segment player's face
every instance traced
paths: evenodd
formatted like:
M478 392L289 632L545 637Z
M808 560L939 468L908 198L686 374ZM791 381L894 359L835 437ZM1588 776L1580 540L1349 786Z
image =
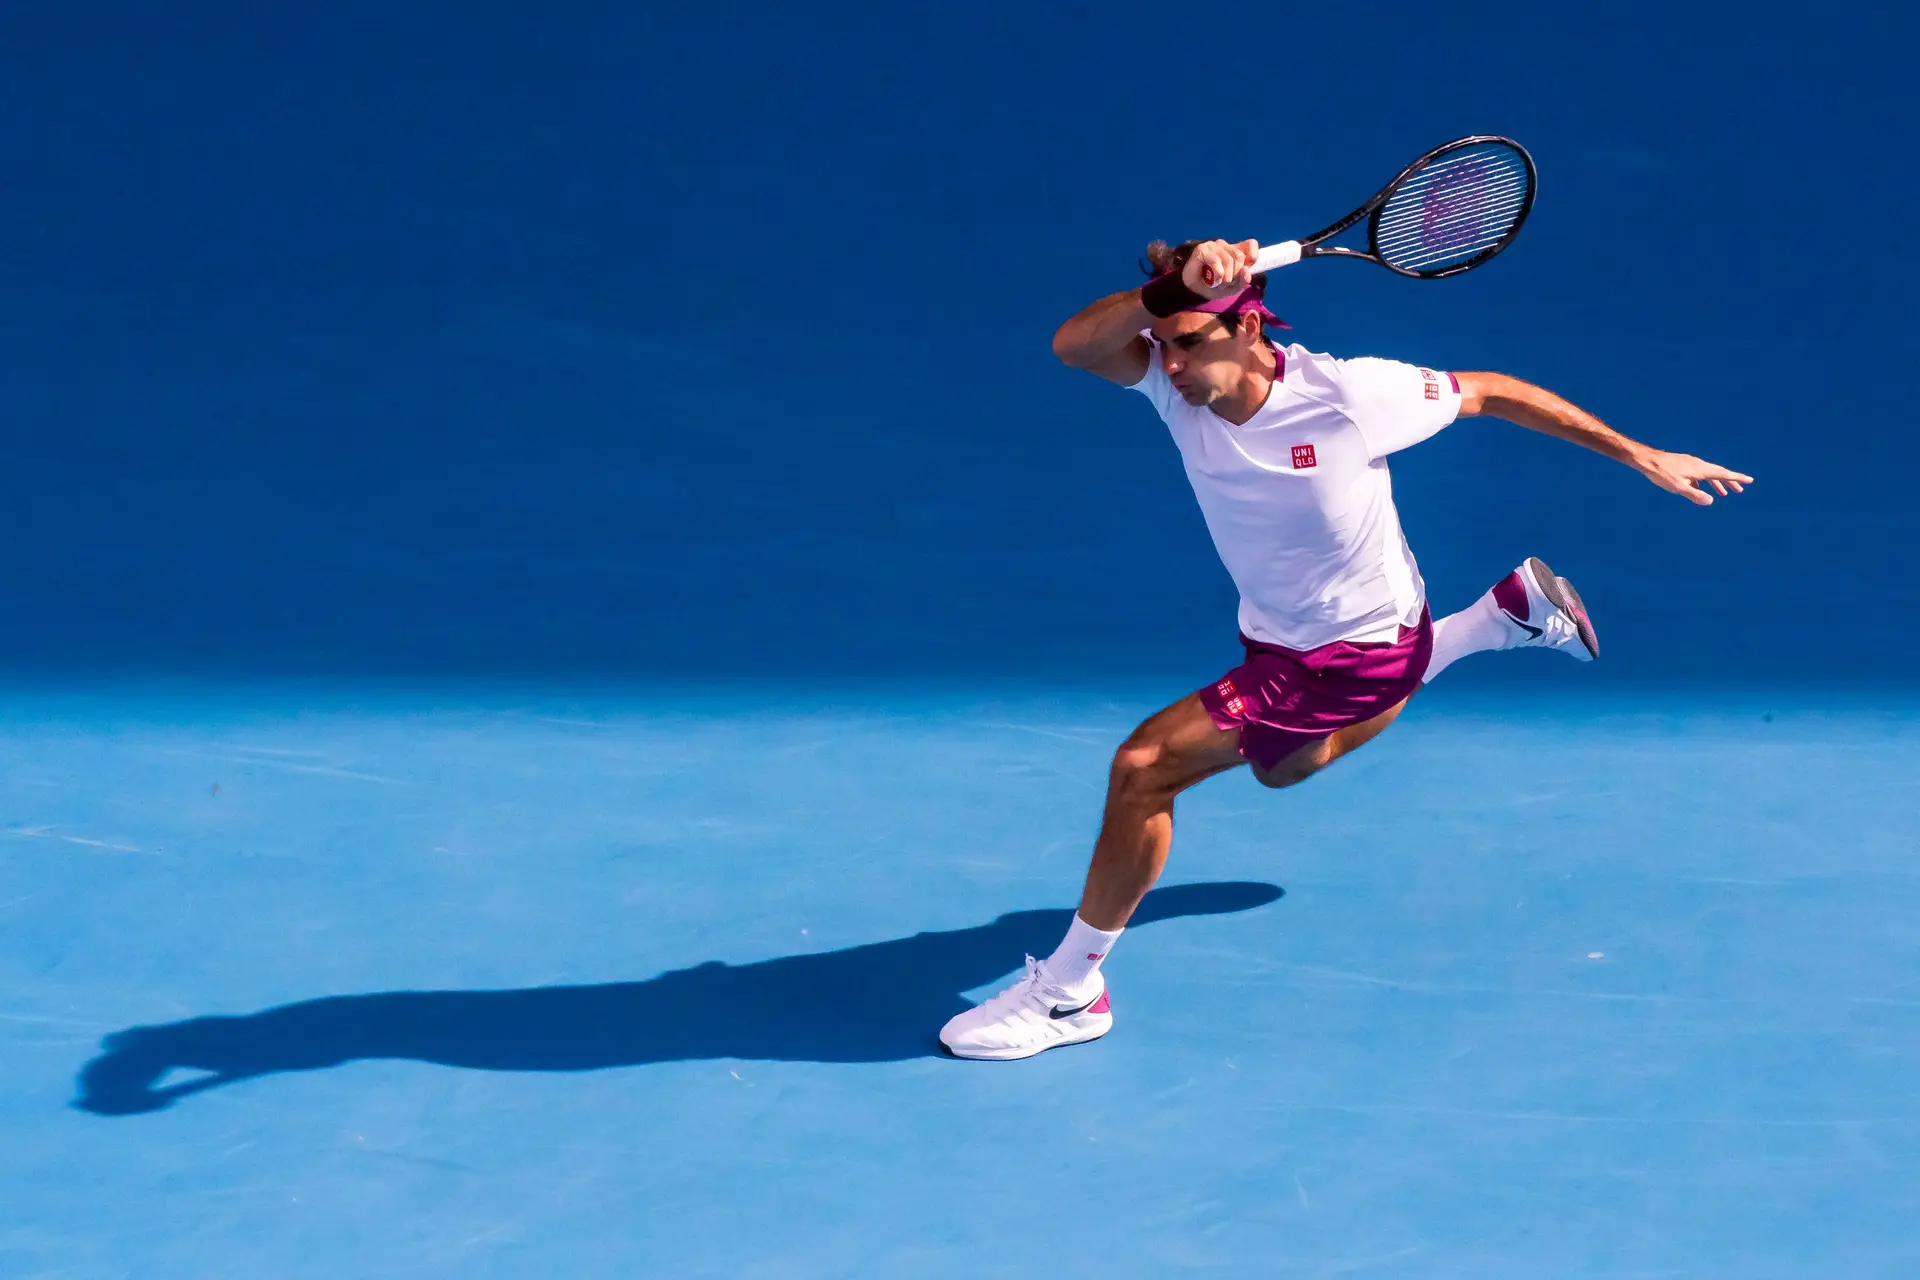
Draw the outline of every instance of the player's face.
M1237 389L1251 359L1251 345L1242 331L1245 325L1224 323L1219 315L1184 312L1155 321L1152 332L1159 343L1163 369L1177 392L1190 406L1206 406Z

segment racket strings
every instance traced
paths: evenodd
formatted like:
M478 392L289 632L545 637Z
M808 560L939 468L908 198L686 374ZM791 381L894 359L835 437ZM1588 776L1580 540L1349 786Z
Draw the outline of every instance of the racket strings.
M1374 253L1396 268L1411 271L1435 271L1460 264L1497 249L1516 228L1528 209L1532 186L1530 170L1520 152L1502 143L1464 149L1434 161L1407 180L1380 208L1373 227Z

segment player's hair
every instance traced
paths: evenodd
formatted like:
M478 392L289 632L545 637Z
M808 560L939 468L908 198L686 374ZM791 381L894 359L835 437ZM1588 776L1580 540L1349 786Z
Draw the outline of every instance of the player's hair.
M1182 268L1200 241L1187 241L1175 246L1170 246L1162 240L1155 240L1147 246L1144 261L1140 264L1147 275L1156 275Z

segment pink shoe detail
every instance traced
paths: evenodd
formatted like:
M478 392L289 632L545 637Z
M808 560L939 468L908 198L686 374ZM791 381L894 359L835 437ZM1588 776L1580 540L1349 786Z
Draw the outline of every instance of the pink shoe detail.
M1508 575L1492 588L1496 606L1511 616L1523 622L1530 620L1527 590L1517 570Z
M1110 1012L1110 992L1104 990L1100 997L1086 1012L1095 1014L1105 1014Z

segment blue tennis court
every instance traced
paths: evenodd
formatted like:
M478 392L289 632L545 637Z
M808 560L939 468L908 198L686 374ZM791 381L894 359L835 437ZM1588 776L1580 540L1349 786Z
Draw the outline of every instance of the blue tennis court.
M938 1057L938 1024L1058 937L1083 869L1105 755L1163 690L1039 694L974 687L807 701L770 693L560 695L440 689L11 697L6 722L0 1079L9 1174L0 1270L10 1275L1028 1275L1039 1271L1002 1251L1009 1229L1097 1231L1112 1274L1428 1275L1903 1275L1920 1262L1909 1224L1920 1133L1907 1066L1920 1051L1912 844L1920 723L1915 707L1434 697L1392 733L1308 786L1275 797L1240 773L1205 785L1185 802L1173 863L1111 964L1117 1028L1105 1041L1007 1065Z

